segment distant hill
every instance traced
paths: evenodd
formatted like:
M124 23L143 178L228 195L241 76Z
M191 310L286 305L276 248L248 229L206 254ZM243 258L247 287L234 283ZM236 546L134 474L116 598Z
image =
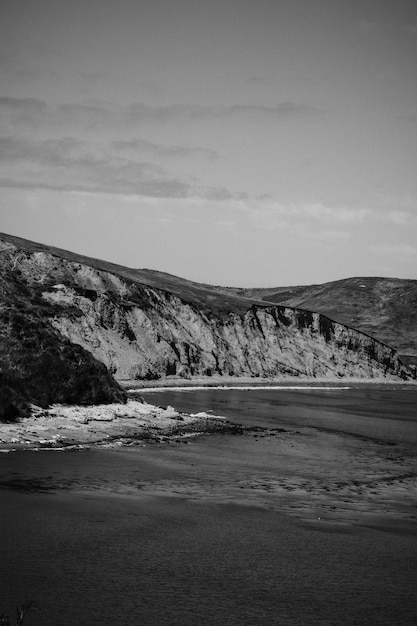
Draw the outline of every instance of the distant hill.
M395 348L404 362L417 364L417 280L373 277L356 277L316 285L249 289L241 288L216 288L223 292L293 307L298 307L319 312L333 319L366 333Z
M414 374L400 362L393 348L326 316L303 307L272 302L279 291L222 289L189 281L161 272L129 268L0 233L0 415L5 406L9 415L31 402L45 406L52 402L83 403L109 402L126 397L114 379L156 379L172 375L188 378L195 376L243 376L277 378L310 377L331 379L344 377L410 379ZM367 288L359 287L362 297Z

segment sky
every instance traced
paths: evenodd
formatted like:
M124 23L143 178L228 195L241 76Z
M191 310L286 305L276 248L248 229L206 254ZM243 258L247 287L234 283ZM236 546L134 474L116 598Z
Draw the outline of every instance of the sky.
M0 231L131 267L155 269L209 284L254 287L313 284L355 276L385 276L417 279L417 2L411 0L43 0L0 0Z

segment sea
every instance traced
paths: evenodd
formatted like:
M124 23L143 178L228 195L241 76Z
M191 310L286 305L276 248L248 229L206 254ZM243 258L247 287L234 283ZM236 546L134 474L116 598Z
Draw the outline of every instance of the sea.
M205 411L251 427L242 434L204 434L172 442L65 451L17 451L0 454L0 610L13 617L16 606L30 599L35 603L25 618L24 626L283 625L409 626L417 624L417 385L348 384L304 385L192 389L139 390L135 393L149 403L193 413Z

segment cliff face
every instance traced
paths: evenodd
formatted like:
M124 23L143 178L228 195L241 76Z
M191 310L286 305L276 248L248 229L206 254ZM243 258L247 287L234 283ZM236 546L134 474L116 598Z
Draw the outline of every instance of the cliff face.
M2 264L23 285L30 289L45 306L44 315L50 325L65 338L90 352L119 379L153 379L168 375L192 376L201 375L261 376L266 377L291 376L335 377L339 376L362 377L394 377L411 378L411 372L400 363L394 350L370 337L319 314L283 306L264 305L243 299L234 307L203 306L188 296L188 301L177 294L145 284L116 272L110 272L76 259L57 256L46 250L31 251L8 240L0 241Z
M257 298L266 302L317 311L340 322L372 336L395 348L406 362L417 365L417 280L373 277L356 277L315 285L286 287L245 289L218 288L222 293L238 295L249 298Z

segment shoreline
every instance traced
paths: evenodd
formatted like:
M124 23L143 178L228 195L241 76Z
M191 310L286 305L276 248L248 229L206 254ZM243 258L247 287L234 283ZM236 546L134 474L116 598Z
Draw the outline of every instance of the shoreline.
M245 387L256 388L263 387L285 388L316 387L331 388L335 387L346 388L351 385L386 385L417 386L417 381L404 381L399 379L371 378L324 378L307 377L303 378L275 378L218 376L208 377L195 377L188 379L173 376L154 380L121 379L116 381L129 393L151 390L185 389L204 388L210 389L239 388Z
M238 432L241 427L220 416L210 415L204 412L190 414L181 412L169 406L164 408L131 399L125 404L113 404L85 406L54 405L47 409L33 406L30 416L11 423L0 423L0 452L8 452L20 450L64 450L85 449L91 447L107 447L137 445L175 441L182 441L202 434L216 432Z
M153 381L136 381L128 380L118 381L130 396L125 404L118 403L86 406L74 405L53 405L46 409L32 405L30 417L20 418L15 422L0 423L0 452L4 453L19 450L78 450L93 447L111 447L186 441L195 436L217 432L239 434L246 430L241 424L229 421L224 417L203 412L183 413L171 406L165 408L148 403L144 398L134 399L138 394L162 391L190 391L212 389L224 390L279 389L309 390L322 389L347 390L353 386L362 385L410 386L417 387L417 382L379 379L264 379L245 377L219 377L186 378L170 377Z

